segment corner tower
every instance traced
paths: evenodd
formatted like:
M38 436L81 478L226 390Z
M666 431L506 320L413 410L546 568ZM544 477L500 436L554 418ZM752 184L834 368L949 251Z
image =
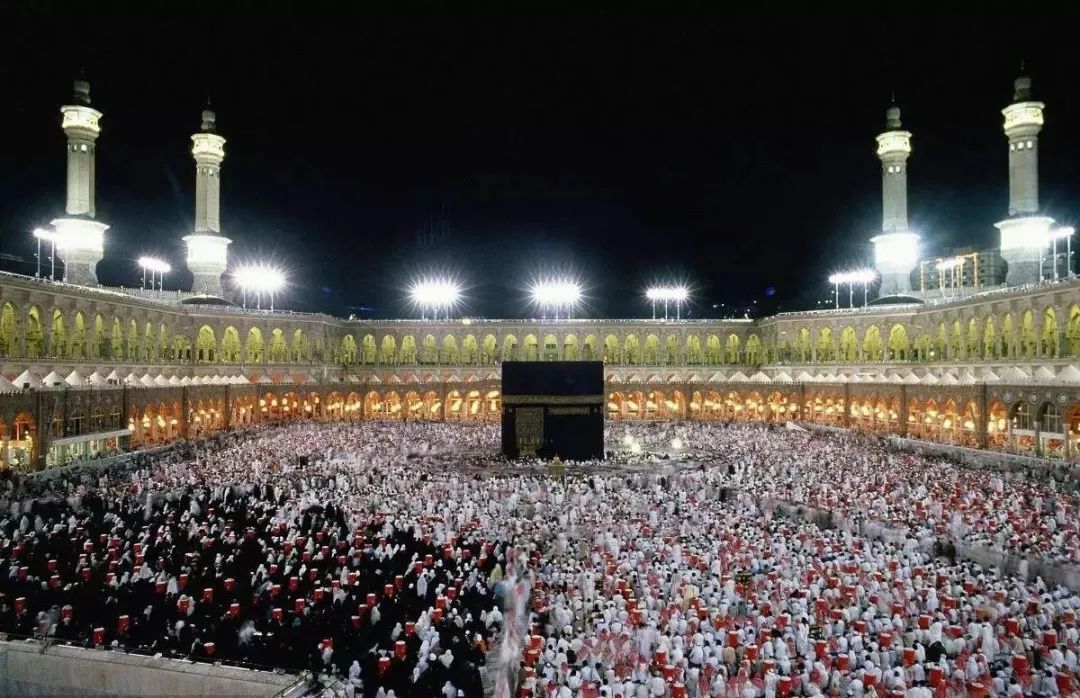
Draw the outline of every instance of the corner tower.
M192 292L219 296L223 295L222 278L227 268L227 247L232 241L220 234L220 169L225 156L224 147L225 139L216 133L216 114L208 109L202 112L201 131L191 136L193 144L192 151L196 165L195 222L194 233L184 238L187 248L187 264L194 277Z
M1002 110L1004 118L1003 129L1009 141L1009 197L1008 218L994 225L1000 230L1000 251L1008 266L1006 280L1007 286L1017 286L1039 282L1040 261L1049 241L1049 232L1053 219L1040 214L1038 194L1038 137L1044 122L1044 103L1033 100L1031 94L1032 80L1022 74L1014 83L1013 103Z
M98 285L96 267L103 257L105 232L109 226L95 220L95 166L96 142L100 134L101 113L90 106L90 84L81 79L74 82L74 96L72 103L61 107L62 127L67 137L67 190L65 216L51 222L59 238L57 247L65 266L65 282L89 286Z
M909 230L907 204L907 161L911 151L911 133L902 129L899 107L894 104L886 111L886 130L876 137L877 153L882 165L882 197L883 209L882 232L870 240L874 244L875 267L881 279L880 296L910 293L910 273L917 263L919 236Z

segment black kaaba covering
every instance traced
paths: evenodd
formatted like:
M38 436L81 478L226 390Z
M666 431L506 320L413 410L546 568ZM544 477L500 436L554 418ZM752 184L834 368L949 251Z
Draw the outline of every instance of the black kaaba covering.
M604 374L602 362L584 361L523 361L502 363L502 451L509 458L533 456L549 459L557 455L564 460L601 459L604 455Z

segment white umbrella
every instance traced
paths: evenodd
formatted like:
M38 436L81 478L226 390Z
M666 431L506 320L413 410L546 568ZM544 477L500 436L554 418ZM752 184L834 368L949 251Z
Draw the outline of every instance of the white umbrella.
M1004 371L1001 375L1000 378L1002 382L1015 382L1019 383L1026 382L1031 377L1017 367L1011 366Z
M790 375L784 371L780 371L780 372L773 376L773 382L778 383L791 383L792 379Z
M151 387L155 385L154 380L149 374L146 374L137 381L144 386Z
M105 379L109 384L115 384L119 383L121 379L119 375L114 368Z
M928 372L921 380L920 383L924 385L935 385L940 383L939 379L931 373Z
M70 386L77 387L85 385L86 381L76 370L72 370L70 374L65 378L65 382Z
M758 383L770 383L771 379L762 371L758 371L749 378L749 382Z
M160 387L166 387L170 385L169 380L160 374L153 379L153 384Z
M979 383L979 381L971 372L966 372L958 378L958 382L962 385L973 385ZM996 380L996 375L994 379Z
M0 393L5 393L18 391L20 389L14 383L10 381L4 376L0 376Z
M949 373L944 373L938 382L942 385L957 385L959 382L956 377Z
M174 386L178 386L182 385L181 379L175 375L172 375L168 380L169 385Z
M748 382L748 379L741 371L737 371L736 373L731 376L727 379L729 382L742 383Z
M984 368L982 372L982 381L989 383L994 382L998 382L1000 379L998 375L995 372L988 368Z
M94 386L102 386L108 384L108 379L96 371L93 371L86 379L88 383Z
M264 375L260 376L256 383L265 385L268 384L273 384L273 382L268 376L264 374Z
M123 383L131 385L139 383L139 377L134 374L134 372L131 372L123 379Z
M1053 381L1057 378L1055 372L1050 368L1046 366L1041 366L1034 374L1034 379L1038 381Z
M1069 384L1076 384L1080 383L1080 368L1079 370L1075 364L1069 364L1056 376L1056 381Z
M812 375L805 371L801 371L795 378L796 382L803 383L807 383L814 382L814 379Z
M180 385L185 386L191 385L193 381L192 380L189 376L183 376L180 380Z

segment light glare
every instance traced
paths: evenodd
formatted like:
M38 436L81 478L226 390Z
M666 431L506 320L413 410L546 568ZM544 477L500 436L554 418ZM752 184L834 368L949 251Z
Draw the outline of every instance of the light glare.
M233 280L245 291L260 293L275 293L285 286L285 274L279 269L264 264L241 266L233 272Z
M575 282L568 280L540 281L533 285L530 291L533 301L542 307L558 308L575 306L580 300L582 294L580 286Z
M652 287L646 290L646 299L654 301L660 301L683 302L687 300L689 296L689 290L683 286L676 286L674 287Z
M171 266L167 263L155 257L143 256L138 259L138 265L144 269L151 272L164 274L171 272Z

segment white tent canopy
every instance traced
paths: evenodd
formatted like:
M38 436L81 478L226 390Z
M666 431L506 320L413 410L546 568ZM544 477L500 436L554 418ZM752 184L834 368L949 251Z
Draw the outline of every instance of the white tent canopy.
M1069 384L1080 384L1080 368L1079 370L1075 364L1069 364L1055 377L1058 382Z
M758 383L770 383L771 380L764 372L758 371L749 378L749 382Z
M1026 382L1030 377L1025 372L1014 366L1010 366L1001 374L1000 379L1004 382Z
M160 374L152 380L155 386L165 387L170 385L169 380Z
M144 386L150 387L154 386L154 379L148 374L143 375L138 381L140 383Z
M959 381L958 381L956 377L949 373L944 373L938 382L942 385L957 385Z
M792 383L792 379L790 375L784 371L780 371L780 372L773 376L773 382L778 383Z
M27 369L12 382L20 389L28 388L33 389L39 389L42 385L42 379L39 377L28 369Z
M86 380L76 370L72 370L65 379L66 383L71 386L76 387L82 386L86 384Z
M727 379L730 382L739 383L743 383L748 382L749 379L740 371L738 371Z
M65 381L65 377L55 371L51 371L41 380L43 388L54 388L61 387L66 384Z
M96 371L94 371L86 378L87 382L91 385L96 386L102 386L108 384L108 379Z
M973 385L978 383L979 381L971 372L966 372L960 376L958 382L963 385Z
M1000 379L998 375L995 372L988 368L984 368L982 371L982 380L987 383L998 382Z
M107 375L105 380L110 383L113 384L120 382L121 379L117 371L114 369Z
M796 381L802 383L806 383L813 382L813 377L807 371L801 371L796 377Z
M1034 372L1034 379L1038 381L1054 381L1056 377L1055 371L1047 366L1043 366Z
M928 372L919 382L924 385L936 385L941 382L938 378L931 373Z
M139 384L139 377L134 374L134 372L130 372L123 380L123 382L130 385Z
M270 378L270 377L264 374L264 375L260 376L256 383L263 385L274 383Z
M178 386L182 384L180 378L173 374L168 380L168 384L172 386Z
M19 390L18 386L3 376L0 376L0 393L4 393L13 392Z
M180 385L185 386L191 385L192 383L192 379L188 376L183 376L180 380Z

